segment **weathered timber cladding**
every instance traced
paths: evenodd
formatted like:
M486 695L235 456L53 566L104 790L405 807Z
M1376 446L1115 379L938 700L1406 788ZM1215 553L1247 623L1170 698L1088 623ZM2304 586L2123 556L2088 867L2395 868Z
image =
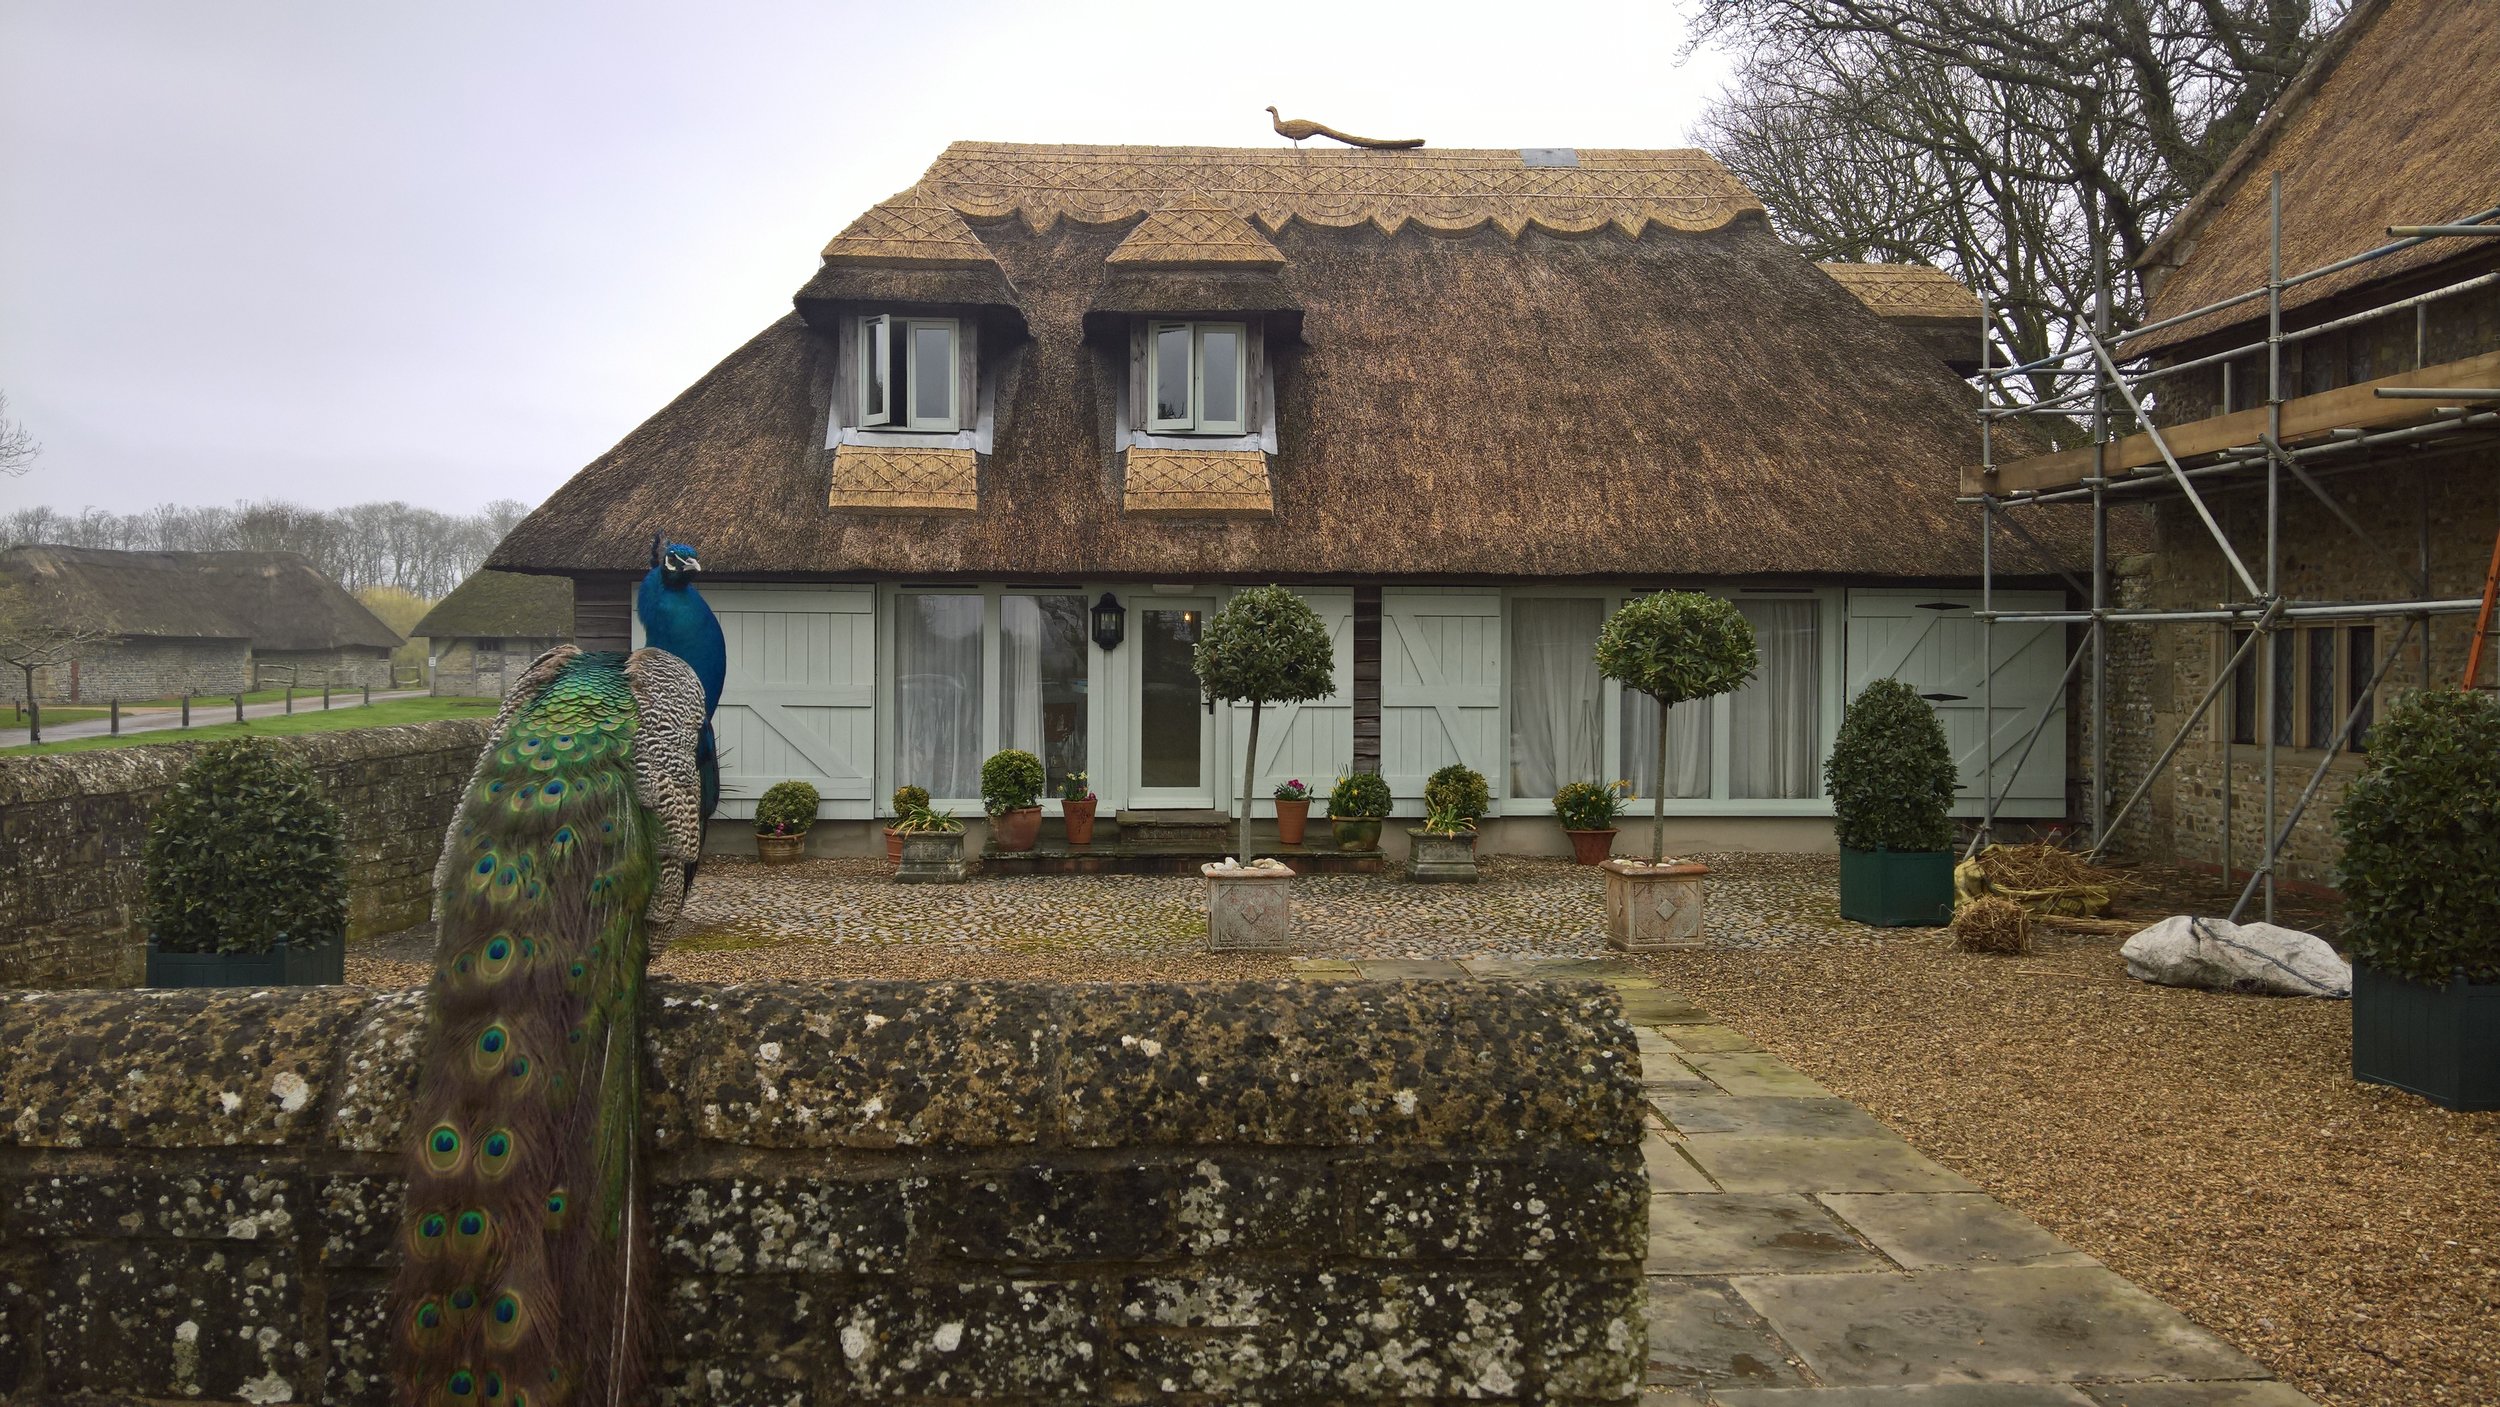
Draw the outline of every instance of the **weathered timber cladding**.
M1629 1402L1644 1363L1640 1297L1646 1202L1637 1057L1615 995L1593 984L651 984L645 1068L659 1403L1259 1401L1275 1403ZM0 1098L29 1115L0 1128L0 1391L19 1401L78 1394L217 1402L383 1403L390 1338L380 1321L399 1217L398 1151L410 1088L419 996L336 988L272 993L22 994L0 1003Z
M134 985L144 979L143 857L149 816L197 745L165 744L52 755L0 758L0 986L53 988ZM389 932L423 921L429 910L431 873L445 829L490 724L480 719L271 738L271 745L309 761L343 814L349 871L349 932L355 936Z
M574 614L573 643L585 651L624 651L631 648L633 579L623 577L583 577L574 581Z
M1354 588L1353 653L1352 772L1379 772L1382 752L1382 594L1379 586Z

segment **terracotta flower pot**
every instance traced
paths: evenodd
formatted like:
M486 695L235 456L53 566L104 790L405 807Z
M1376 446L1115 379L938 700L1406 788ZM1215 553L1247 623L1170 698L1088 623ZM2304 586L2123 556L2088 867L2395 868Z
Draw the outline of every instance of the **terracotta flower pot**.
M884 833L889 870L898 868L901 863L904 833L892 827L885 827Z
M785 865L797 863L804 858L805 834L773 835L760 833L755 837L759 859L766 865Z
M1602 865L1610 856L1617 830L1609 828L1601 830L1567 830L1573 849L1575 863L1586 866Z
M1037 805L989 815L993 843L999 852L1019 852L1032 850L1037 843L1042 813L1041 808Z
M1310 803L1308 797L1300 800L1288 800L1280 799L1275 801L1279 844L1297 846L1303 843L1307 825Z
M1073 846L1091 844L1099 798L1089 797L1081 801L1063 801L1062 805L1068 843Z

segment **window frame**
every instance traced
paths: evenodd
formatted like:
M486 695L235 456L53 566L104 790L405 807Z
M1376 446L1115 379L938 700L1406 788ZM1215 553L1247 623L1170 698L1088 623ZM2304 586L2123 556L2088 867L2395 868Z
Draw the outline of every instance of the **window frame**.
M1250 433L1250 393L1251 325L1243 321L1177 319L1152 319L1146 323L1143 349L1146 364L1145 403L1141 410L1146 433L1237 437ZM1232 388L1236 415L1228 421L1210 421L1205 415L1205 344L1209 332L1230 333L1235 340ZM1188 355L1186 415L1173 419L1160 415L1164 377L1158 348L1164 333L1186 331Z
M947 434L963 430L962 395L964 336L960 318L879 313L861 315L856 321L853 347L855 368L852 407L858 428L896 433ZM919 330L942 327L948 336L948 374L944 379L947 412L941 417L923 417L917 413L919 381L909 370ZM893 374L898 330L904 376L898 380ZM882 393L882 404L872 407L871 391Z
M2375 699L2339 747L2329 748L2333 732L2366 692L2377 665L2377 621L2288 625L2245 657L2226 685L2225 707L2217 712L2218 743L2228 747L2266 747L2270 736L2276 749L2315 754L2330 751L2366 754L2369 728L2375 721ZM2318 636L2332 636L2325 696L2336 701L2333 717L2319 717L2320 655ZM2217 668L2227 664L2251 627L2234 625L2221 633Z
M876 751L873 815L892 816L891 790L904 783L925 783L925 779L890 774L899 764L901 701L895 662L899 656L900 598L923 595L973 597L981 601L979 686L982 694L977 723L977 755L984 760L1004 746L1004 598L1015 595L1072 597L1085 609L1105 587L1099 583L996 580L981 582L903 582L878 587L877 629L879 657L875 723ZM1102 709L1111 692L1112 659L1087 632L1086 645L1086 729L1089 784L1100 795L1112 785L1105 759L1097 753L1109 722ZM975 812L983 805L977 791L968 797L933 796L931 806L961 814ZM1041 803L1047 815L1061 814L1061 803L1055 784L1046 787Z

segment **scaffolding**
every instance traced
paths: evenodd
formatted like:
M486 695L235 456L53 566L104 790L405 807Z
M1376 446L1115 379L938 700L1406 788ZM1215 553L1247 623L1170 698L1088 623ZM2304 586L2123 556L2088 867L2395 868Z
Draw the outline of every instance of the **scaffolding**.
M2390 243L2287 277L2282 270L2282 200L2279 174L2269 185L2270 254L2265 284L2112 337L2105 250L2097 262L2092 320L2072 350L2017 365L1994 366L1994 301L1983 301L1981 320L1981 466L1959 501L1981 509L1984 808L1972 851L1992 839L1998 807L1994 626L2003 621L2082 627L2056 692L2039 706L2008 775L2008 789L2082 670L2091 748L2088 834L2097 859L2253 655L2262 699L2254 744L2239 744L2221 728L2220 864L2227 884L2239 878L2233 850L2235 747L2259 749L2265 842L2228 916L2237 922L2255 901L2274 919L2278 864L2383 681L2419 631L2426 684L2431 670L2430 619L2480 611L2482 598L2433 598L2427 493L2412 565L2379 541L2327 487L2327 480L2385 464L2391 455L2500 435L2500 351L2434 366L2427 364L2428 310L2439 302L2500 283L2496 270L2286 332L2283 326L2286 291L2430 242L2500 237L2500 206L2439 224L2389 227ZM2109 635L2115 625L2246 627L2206 690L2115 811L2111 811ZM2280 804L2277 656L2285 630L2306 621L2389 619L2404 622L2373 666L2287 812ZM2111 510L2161 500L2183 501L2216 544L2236 590L2210 608L2114 607L2111 596ZM2310 496L2381 561L2404 588L2379 599L2295 600L2281 590L2284 513L2291 490ZM2285 347L2409 312L2415 321L2413 371L2294 399L2285 397ZM2156 366L2123 350L2124 342L2264 302L2264 339ZM2088 607L2062 611L1996 610L1996 544L2001 530L2038 552ZM2022 417L2089 418L2089 447L1998 464L1995 426ZM2079 580L2014 511L2049 504L2090 505L2090 580ZM2161 427L2146 413L2145 396L2164 380L2220 366L2219 412L2198 421ZM2206 496L2262 487L2262 560L2246 562ZM2232 371L2254 353L2264 357L2263 415L2232 411Z

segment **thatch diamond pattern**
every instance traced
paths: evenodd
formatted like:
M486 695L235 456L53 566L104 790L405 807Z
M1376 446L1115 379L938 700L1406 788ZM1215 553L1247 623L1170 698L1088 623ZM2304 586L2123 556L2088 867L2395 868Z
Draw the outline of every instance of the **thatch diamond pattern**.
M1976 320L1983 309L1972 291L1947 272L1924 264L1873 264L1827 263L1818 266L1878 315L1886 317L1922 317Z
M1273 500L1266 456L1261 450L1203 450L1136 447L1125 453L1123 508L1132 513L1264 514L1273 514Z
M1195 203L1164 208L1146 217L1108 257L1106 262L1150 266L1280 267L1284 261L1281 251L1242 216L1211 204Z
M993 257L954 208L922 188L916 187L864 213L827 245L822 256L829 260L892 262L947 265L979 265L995 263Z
M863 511L974 511L978 506L976 451L969 448L909 447L845 445L836 448L828 506Z

